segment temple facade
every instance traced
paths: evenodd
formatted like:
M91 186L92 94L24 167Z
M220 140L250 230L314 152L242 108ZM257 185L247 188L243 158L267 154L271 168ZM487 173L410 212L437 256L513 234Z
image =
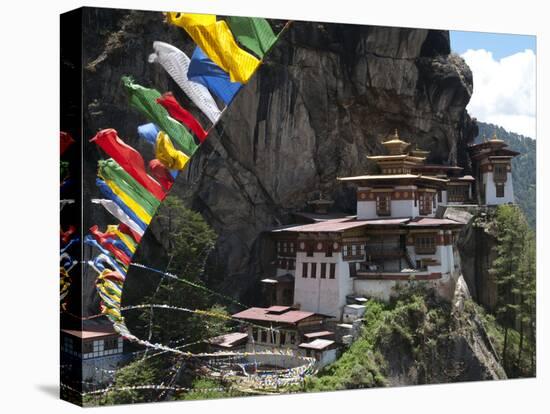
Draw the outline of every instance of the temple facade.
M367 157L377 165L378 173L338 178L339 182L356 184L357 191L357 216L338 216L327 214L331 201L322 197L308 203L314 207L314 214L302 214L301 218L310 218L309 222L283 227L270 231L277 250L277 268L275 276L263 280L270 305L284 305L341 319L349 312L350 297L371 297L387 300L398 292L399 286L413 282L428 285L443 297L450 297L454 289L454 281L460 272L457 252L455 246L458 234L464 223L437 216L438 207L466 205L477 205L480 197L489 204L500 204L514 201L510 176L502 177L501 171L511 174L510 160L516 153L505 148L505 144L495 138L487 143L475 145L470 148L479 185L473 175L463 175L461 167L431 164L426 163L428 152L413 148L396 133L383 144L388 154ZM497 185L499 194L504 193L504 197L496 197ZM496 167L499 174L489 175Z
M508 203L514 203L514 196L512 178L512 168L511 159L520 154L509 149L505 143L494 135L492 139L475 145L470 146L469 150L476 177L477 193L479 204L486 205L498 205Z

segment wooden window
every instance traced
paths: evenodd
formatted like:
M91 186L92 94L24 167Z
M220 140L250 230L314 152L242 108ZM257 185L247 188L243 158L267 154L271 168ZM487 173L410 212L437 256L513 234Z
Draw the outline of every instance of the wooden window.
M303 278L307 278L308 274L308 263L303 263L302 266L302 276Z
M495 164L494 166L493 177L495 182L505 182L507 178L507 165L505 164Z
M313 257L314 249L314 244L311 242L307 242L306 245L306 255L309 257Z
M388 194L379 194L376 198L376 202L377 214L380 216L387 216L391 215L391 196Z
M258 329L259 328L252 328L252 338L254 341L258 341L259 340Z
M419 196L419 202L420 204L419 211L421 215L427 215L432 213L432 203L430 199L430 195L429 195L425 193L421 193Z
M438 203L442 203L442 191L440 191L442 190L438 191L437 195L437 199Z
M316 278L316 263L311 263L311 278Z
M326 263L321 263L320 278L325 279L326 277Z
M286 340L286 333L284 332L280 332L280 344L283 345L285 344Z
M290 253L295 253L295 243L293 242L288 243L290 244Z
M108 338L110 339L105 339L104 344L104 349L106 350L117 349L118 347L118 338Z
M333 255L333 244L329 241L327 242L326 257L332 257Z
M335 263L330 263L330 269L329 278L331 279L335 279L335 273L336 267Z
M295 260L289 260L289 270L295 270Z
M415 252L418 254L435 254L436 250L436 238L434 234L420 234L415 236Z
M93 342L83 342L82 345L82 353L84 354L93 352Z
M260 341L258 342L267 343L267 333L266 331L262 329L260 332L261 336L260 334Z
M503 198L504 196L504 184L498 183L500 184L496 184L496 197L499 198Z

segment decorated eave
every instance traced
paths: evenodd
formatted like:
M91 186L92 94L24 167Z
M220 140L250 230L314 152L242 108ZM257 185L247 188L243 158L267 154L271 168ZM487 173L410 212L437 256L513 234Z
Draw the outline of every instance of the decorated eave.
M371 186L376 186L377 184L390 185L422 184L429 187L438 188L444 188L449 181L449 179L419 174L383 174L381 175L365 175L350 177L338 177L337 180L344 182L354 182L366 187Z
M443 174L454 173L458 173L462 171L464 167L457 166L453 166L437 164L425 164L421 165L416 165L413 169L414 172L423 173L439 173Z

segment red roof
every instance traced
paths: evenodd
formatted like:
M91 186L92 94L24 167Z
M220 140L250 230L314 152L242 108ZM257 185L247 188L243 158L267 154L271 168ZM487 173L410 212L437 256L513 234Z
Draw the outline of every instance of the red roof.
M271 313L268 308L263 308L253 307L232 315L235 318L249 320L282 323L295 324L311 316L316 315L315 313L290 309L282 313Z

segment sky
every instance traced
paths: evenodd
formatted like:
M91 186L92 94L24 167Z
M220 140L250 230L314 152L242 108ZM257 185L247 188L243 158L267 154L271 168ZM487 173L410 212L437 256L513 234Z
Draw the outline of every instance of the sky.
M474 90L473 95L467 107L469 114L481 121L499 125L509 131L531 137L536 138L536 36L457 31L450 31L452 51L462 56L473 72Z

